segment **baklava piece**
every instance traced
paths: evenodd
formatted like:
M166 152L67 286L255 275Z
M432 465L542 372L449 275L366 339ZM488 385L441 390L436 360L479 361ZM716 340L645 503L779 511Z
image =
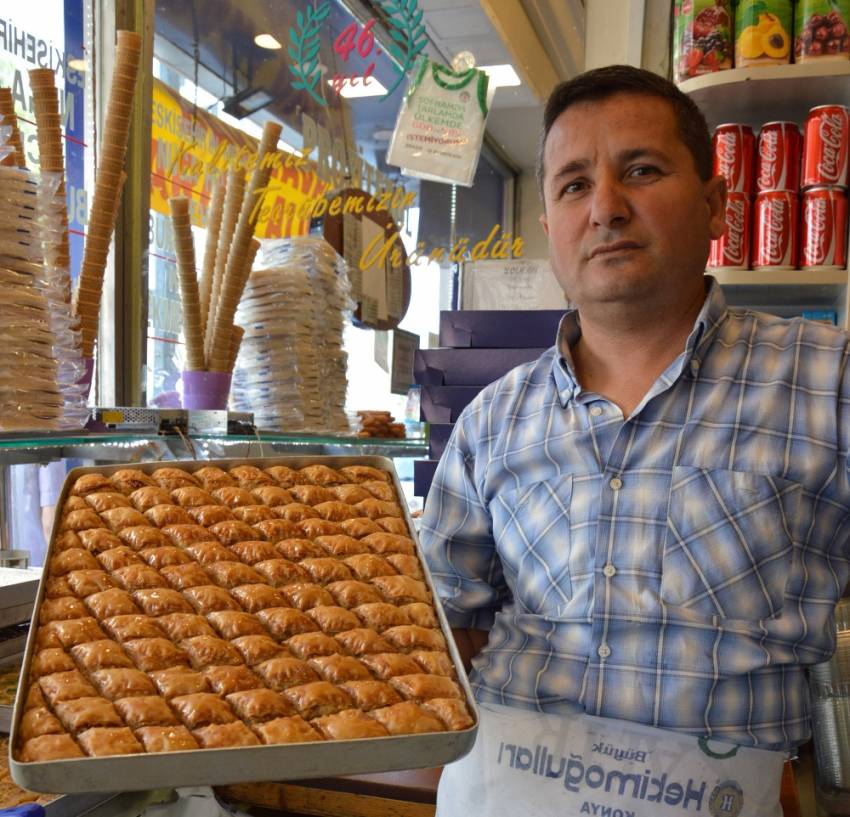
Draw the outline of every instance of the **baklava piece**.
M70 496L83 497L91 493L107 491L111 491L113 488L112 482L104 475L97 473L83 475L75 480L70 492Z
M277 518L272 508L264 505L250 505L235 507L232 512L235 519L249 525L254 525L264 521L272 520Z
M152 753L195 750L201 748L196 740L184 726L149 726L137 729L136 734L142 743L146 752Z
M439 718L449 731L461 731L471 727L475 724L463 700L451 698L435 698L421 703L422 708Z
M386 601L400 605L405 605L416 602L428 604L431 598L427 586L422 582L407 576L398 575L394 576L379 576L371 580L371 584L378 588Z
M389 533L405 536L409 536L409 528L403 518L389 516L376 519L376 521L380 528Z
M315 512L311 506L296 502L290 504L274 507L275 513L280 519L294 523L311 518L320 518L318 513Z
M238 649L245 663L249 666L254 666L276 657L288 657L287 651L267 635L249 635L237 638L232 641L233 645Z
M171 525L164 528L162 532L168 536L171 541L167 544L173 544L179 547L186 548L194 544L204 542L215 542L217 537L202 525L194 524L184 524L182 525Z
M343 484L345 485L334 486L329 489L333 497L338 500L350 504L354 504L372 496L368 491L356 484Z
M163 630L147 616L136 614L121 614L102 620L103 627L112 638L121 643L138 638L156 638L165 636Z
M289 504L295 501L292 495L286 489L273 485L264 485L253 489L251 493L263 505L270 507Z
M365 604L385 601L380 593L370 584L354 580L346 580L332 583L327 585L327 589L335 599L337 604L349 609Z
M251 565L267 560L279 558L279 554L274 545L266 541L256 540L252 541L248 540L230 545L229 549L235 553L240 560L245 563Z
M43 694L39 685L37 684L32 684L27 692L25 703L25 711L34 708L47 708L47 701Z
M300 484L305 481L295 470L287 466L272 466L263 470L281 487L288 488L296 484Z
M301 611L305 611L317 606L334 606L334 598L328 591L319 585L307 582L290 584L282 587L281 591L289 604Z
M250 613L256 613L263 609L286 606L287 602L279 591L265 584L257 584L253 585L242 585L232 590L232 595L245 610Z
M194 524L194 521L184 509L172 504L161 504L153 507L145 511L143 515L150 524L159 527L182 524Z
M317 631L318 627L307 615L297 609L280 607L264 609L258 612L257 616L263 623L274 637L280 641L284 641L294 635Z
M135 509L142 513L158 505L170 503L172 501L170 492L156 486L154 487L144 487L132 492L129 496L129 501Z
M317 464L301 468L298 473L303 477L305 477L309 483L322 486L328 486L347 483L351 480L347 479L338 471L325 465Z
M348 477L348 481L357 484L372 480L379 480L385 482L390 482L390 475L386 472L371 466L361 465L350 465L339 469L340 473Z
M54 707L55 714L67 731L74 733L94 727L124 726L121 718L112 703L104 698L96 696L90 696L56 703Z
M451 679L444 676L436 676L425 673L412 674L392 677L389 682L405 699L421 702L433 698L453 698L462 699L462 694L458 685Z
M256 726L255 730L260 737L264 744L288 744L323 740L322 735L314 729L300 715L286 718L278 718Z
M156 694L151 696L125 698L115 702L115 707L127 725L132 729L136 729L149 726L169 726L178 725L178 721L164 699Z
M20 760L24 762L42 762L54 760L84 757L84 753L69 734L49 734L32 738L24 743L20 755Z
M197 562L192 561L186 564L163 567L160 573L172 588L180 591L193 587L207 585L209 582L209 577Z
M217 561L205 566L206 571L217 585L227 588L234 588L240 585L262 583L262 576L248 565L238 561Z
M112 575L119 585L129 592L145 589L158 588L166 588L167 584L157 571L145 564L132 564L114 571Z
M151 567L159 571L165 567L190 563L194 560L184 551L173 546L164 546L156 548L146 548L139 552L139 557L143 560Z
M206 506L214 506L216 503L213 497L208 491L198 487L189 486L175 489L170 494L170 499L182 508L187 510Z
M51 600L69 596L73 596L73 592L68 582L67 577L63 577L48 578L45 589L45 598Z
M122 529L119 535L119 539L126 545L136 551L151 547L168 546L173 544L172 540L162 531L146 524L141 526Z
M373 533L378 533L383 530L378 523L373 520L366 518L355 518L344 521L340 523L344 533L354 538L361 539Z
M299 566L308 572L314 582L320 584L328 584L348 580L352 578L352 574L349 568L341 561L332 557L321 557L323 558L308 559L302 560Z
M271 558L254 564L254 570L263 577L256 580L262 582L264 578L268 584L277 587L308 581L310 576L305 569L299 565L286 559L280 558Z
M145 516L133 508L125 507L105 511L101 514L101 518L106 522L109 528L113 533L118 534L122 530L130 527L143 526L149 523Z
M192 613L192 607L178 590L167 588L142 589L133 593L133 598L146 614L155 618L176 613Z
M117 490L122 493L129 495L141 488L146 487L156 487L156 484L150 476L137 469L120 469L111 475L110 480L113 489Z
M65 731L57 718L47 709L43 707L26 710L21 717L19 732L21 741L25 742L33 738L45 735L60 734Z
M91 679L98 692L102 697L112 701L141 696L149 696L155 694L156 690L152 681L146 674L136 669L129 669L116 668L97 670L91 674Z
M314 510L321 518L332 521L340 522L345 520L359 517L365 515L354 506L336 500L332 500L315 505Z
M409 654L422 668L427 673L434 675L455 678L455 671L451 659L447 653L441 651L415 650Z
M247 690L255 690L263 686L259 678L247 667L241 664L237 666L216 666L208 668L204 673L215 693L223 697Z
M192 667L197 670L201 670L211 666L237 666L242 664L242 659L238 650L228 642L213 636L197 636L180 642L181 647L189 657Z
M205 585L186 589L183 593L198 614L204 615L221 610L241 610L240 605L226 589L213 585Z
M39 610L39 623L45 624L51 621L65 620L85 617L88 613L84 604L77 598L73 596L67 596L55 599L44 599Z
M392 651L392 645L383 638L376 632L368 628L358 628L336 634L335 638L351 654L359 657L371 654L383 653Z
M157 622L170 640L176 643L199 636L215 636L214 630L204 617L196 614L188 613L175 613L159 618Z
M99 569L99 564L91 553L87 550L79 548L72 548L64 551L51 558L49 565L49 574L54 577L64 576L69 573L76 570L95 570Z
M388 629L383 635L400 651L407 652L414 650L444 651L447 649L445 639L439 630L426 628L416 625L404 625Z
M105 571L112 572L132 564L138 564L142 563L142 559L130 548L121 544L119 539L119 544L98 554L96 558Z
M324 556L325 552L323 548L309 539L303 538L290 538L277 541L274 546L279 554L285 558L289 559L296 562L306 558L311 558Z
M402 553L392 553L385 557L388 563L392 565L399 574L405 575L424 582L424 574L419 560L416 556Z
M406 536L384 532L379 533L374 533L364 537L362 541L367 544L371 552L381 555L386 554L400 553L411 555L415 555L415 546L413 540Z
M84 617L77 619L52 622L45 626L54 632L63 646L67 649L73 646L102 639L106 637L96 620L92 617Z
M276 483L273 478L255 466L251 465L238 465L230 468L229 473L237 482L239 487L250 490L263 486L272 486Z
M336 499L333 493L329 490L317 485L306 484L302 485L296 485L289 489L289 492L294 499L293 501L307 505L314 505Z
M117 508L127 508L132 507L130 501L124 494L112 491L106 491L92 493L87 495L85 501L95 512L99 514L105 511ZM65 510L68 510L66 502Z
M428 629L438 629L440 625L434 608L431 604L420 602L415 602L403 605L400 608L409 619L409 623L415 625Z
M65 513L78 510L84 510L91 507L82 496L68 496L65 501L62 507L62 512Z
M364 625L380 633L390 628L410 623L402 609L391 604L383 602L376 602L362 605L354 608L354 612L358 615Z
M116 583L105 570L97 569L92 570L79 570L68 573L66 577L75 594L80 598L85 599L88 597L116 587Z
M206 541L190 545L185 549L189 554L202 565L210 565L216 562L224 561L228 562L233 560L233 552L216 541Z
M75 646L70 649L71 655L81 669L88 675L97 670L115 668L125 668L129 669L133 667L132 663L119 643L110 639L105 639Z
M186 666L189 662L185 653L173 645L169 640L162 638L141 638L125 642L123 646L137 667L144 672L150 673L176 666Z
M103 756L122 755L140 753L144 751L141 745L128 727L106 728L94 727L78 735L78 741L88 756Z
M188 512L197 525L210 526L226 521L235 519L233 512L228 508L222 505L205 505L188 509Z
M276 718L287 717L297 714L294 706L279 693L269 689L250 689L231 693L226 696L227 701L240 719L252 725L266 722Z
M319 676L306 662L290 657L276 657L257 665L253 669L263 680L268 687L274 690L283 691L291 687L301 685L319 680Z
M194 476L207 491L211 491L220 488L234 486L236 483L234 479L222 469L214 466L205 466L194 472Z
M384 501L373 498L356 503L353 507L357 509L364 515L372 519L376 519L386 517L402 517L402 512L401 508L397 503Z
M213 490L212 494L216 501L230 508L255 504L255 501L251 493L246 489L238 487L224 487Z
M389 652L381 654L364 655L361 660L379 679L386 680L396 676L414 674L421 670L420 665L409 655Z
M185 487L200 487L199 479L180 468L172 467L163 467L154 471L151 476L158 485L162 488L171 491Z
M302 537L302 533L299 527L292 522L282 518L257 523L253 528L261 537L273 543L278 543L282 540L287 540ZM276 514L280 508L274 508ZM281 506L284 508L289 506Z
M380 737L389 735L387 728L358 709L348 709L332 715L317 718L311 723L328 739L345 740Z
M77 668L72 658L61 648L48 648L35 653L31 662L30 672L33 679L37 679L47 675L72 671Z
M361 554L369 554L369 548L358 540L350 536L343 534L318 536L316 540L325 550L329 555L337 557L346 557Z
M343 560L358 580L367 581L378 576L395 575L396 571L392 565L384 558L374 554L362 552L348 557Z
M399 694L388 682L371 679L346 682L339 686L355 701L358 708L364 711L370 711L374 709L390 706L402 702L403 698Z
M317 517L302 520L294 524L300 529L302 535L306 537L312 538L320 536L328 536L337 535L342 533L341 523Z
M314 632L293 636L287 640L286 645L292 654L303 660L342 652L341 645L330 636L320 632Z
M239 721L226 724L215 724L193 730L193 734L203 748L220 748L240 746L253 746L261 743L245 724Z
M412 701L406 701L392 706L371 711L370 715L382 723L391 735L414 734L445 731L444 723L435 716Z
M175 697L170 699L169 703L185 725L191 730L212 724L221 724L230 723L237 719L227 703L213 693L195 693Z
M342 607L331 605L319 605L307 611L307 615L316 622L323 632L329 635L357 628L362 626L362 622L355 613Z
M229 640L248 635L266 635L267 631L257 617L246 612L232 611L220 611L209 614L208 619L221 638Z
M85 547L78 533L73 531L64 531L56 535L53 545L53 549L54 553L59 553L74 548L83 548Z
M372 680L372 676L364 664L354 657L336 654L325 656L319 656L310 660L309 664L324 680L337 685L350 681Z
M290 687L283 692L284 696L298 709L300 715L307 720L318 717L334 714L345 709L353 708L353 701L347 694L337 687L325 681L316 681L311 683Z
M201 693L208 693L210 688L206 678L203 674L191 670L186 667L175 667L166 670L151 672L150 677L160 695L167 700L180 696L188 696Z
M80 532L90 529L104 528L104 522L98 514L92 509L84 509L70 512L62 517L59 530L63 532L67 531Z
M238 542L256 540L257 536L255 529L249 525L238 520L232 520L218 523L210 527L209 530L223 545L230 545Z

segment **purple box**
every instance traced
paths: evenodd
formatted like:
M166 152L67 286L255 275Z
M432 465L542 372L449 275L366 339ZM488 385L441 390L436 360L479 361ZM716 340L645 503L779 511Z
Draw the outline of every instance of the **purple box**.
M438 460L443 454L454 426L454 423L429 423L429 458Z
M472 349L441 349L416 349L414 357L414 379L417 384L442 386L473 385L482 387L496 380L518 365L534 360L544 353L547 348L508 349L504 348Z
M565 310L458 310L440 312L439 342L442 347L465 348L502 348L508 343L518 347L547 347L555 344L559 324Z
M425 498L428 494L439 460L437 459L430 459L428 460L414 460L414 495Z
M480 391L479 386L422 386L420 392L420 419L432 423L455 423L462 411Z

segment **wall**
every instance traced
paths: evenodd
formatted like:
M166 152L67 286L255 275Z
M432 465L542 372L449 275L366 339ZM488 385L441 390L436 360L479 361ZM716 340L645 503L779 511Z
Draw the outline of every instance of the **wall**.
M548 258L548 244L538 217L542 214L542 206L537 191L537 184L533 170L523 170L519 176L516 183L517 213L516 231L524 240L524 258Z

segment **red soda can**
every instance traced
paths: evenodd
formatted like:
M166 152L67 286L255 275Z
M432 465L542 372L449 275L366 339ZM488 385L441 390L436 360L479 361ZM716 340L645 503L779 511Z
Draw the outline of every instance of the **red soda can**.
M756 184L758 192L781 190L798 191L800 184L800 169L802 149L802 136L796 124L792 122L771 122L763 125L758 140L756 172Z
M713 136L714 174L726 177L728 191L751 194L754 192L754 184L753 173L755 142L752 128L743 124L722 124L717 127Z
M845 190L834 187L814 187L804 191L801 248L801 264L803 268L817 266L845 269L847 261L847 243L848 203Z
M753 266L756 270L760 268L783 269L796 269L798 264L798 216L799 206L796 192L779 190L761 192L756 196L753 235Z
M815 186L833 186L846 187L848 182L848 145L850 141L850 112L846 107L839 105L823 105L811 109L805 122L802 179L803 188Z
M708 265L710 268L749 269L751 234L751 222L752 204L748 193L732 192L728 194L726 206L726 233L719 239L712 241Z

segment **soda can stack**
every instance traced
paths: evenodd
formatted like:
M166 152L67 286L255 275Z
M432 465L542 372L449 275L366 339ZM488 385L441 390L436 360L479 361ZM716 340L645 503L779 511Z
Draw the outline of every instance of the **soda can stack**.
M756 166L756 195L753 230L753 267L758 270L763 269L785 270L796 269L799 263L799 210L800 164L802 139L798 126L792 122L771 122L763 125L759 136Z
M754 162L755 140L752 128L743 124L724 124L717 127L713 136L714 175L724 175L727 185L726 222L726 232L724 236L711 242L711 249L708 264L709 268L719 269L748 270L750 265L751 243L752 198L754 190Z
M847 242L848 208L847 193L850 138L850 109L840 105L824 105L811 109L805 121L801 181L803 190L801 236L801 268L814 267L844 269L847 263Z

